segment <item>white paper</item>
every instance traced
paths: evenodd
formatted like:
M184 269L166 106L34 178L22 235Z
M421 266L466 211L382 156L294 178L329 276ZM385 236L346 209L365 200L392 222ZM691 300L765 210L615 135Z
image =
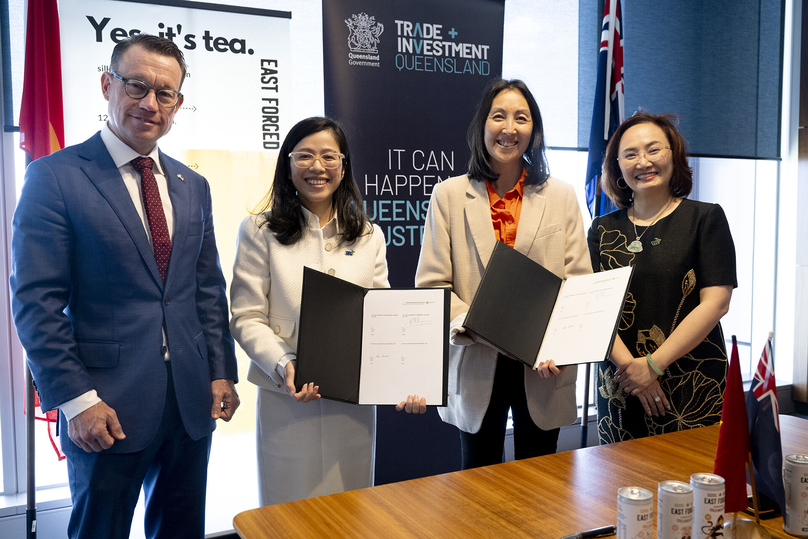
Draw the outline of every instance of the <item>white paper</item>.
M537 358L536 365L543 361L554 360L556 365L576 364L602 361L610 351L609 346L618 318L622 312L623 304L632 273L631 266L607 271L573 277L566 280L559 294Z
M399 404L411 394L416 394L427 399L427 404L441 405L443 388L443 354L444 344L448 337L444 331L444 289L426 289L392 290L369 290L364 300L361 377L359 396L359 403L386 404Z

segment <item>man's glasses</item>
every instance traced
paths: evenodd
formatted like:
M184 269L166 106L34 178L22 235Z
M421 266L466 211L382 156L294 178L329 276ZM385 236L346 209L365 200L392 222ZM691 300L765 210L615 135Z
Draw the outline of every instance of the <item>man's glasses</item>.
M173 108L182 97L182 93L168 89L160 89L152 87L143 81L124 77L113 71L108 71L112 76L123 83L125 92L130 98L140 100L148 95L149 91L154 90L156 99L159 105L166 108Z
M664 151L669 149L669 146L655 146L645 151L632 151L625 153L623 156L616 158L621 161L627 166L632 166L638 163L642 155L650 162L655 162L661 159L664 155Z
M313 166L315 161L319 160L322 166L327 169L334 169L340 166L345 156L341 153L332 152L323 154L318 156L308 152L291 152L289 155L295 165L299 168L307 169Z

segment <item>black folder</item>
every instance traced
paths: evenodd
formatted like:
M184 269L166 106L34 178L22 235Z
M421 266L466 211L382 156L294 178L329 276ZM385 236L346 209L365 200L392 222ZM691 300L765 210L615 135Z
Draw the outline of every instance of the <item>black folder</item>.
M501 242L497 242L466 317L464 325L467 331L496 347L504 354L533 368L542 345L564 281L559 277L525 255ZM620 313L618 309L614 314L610 341L602 346L603 353L597 357L591 357L591 361L599 361L609 357L616 333ZM619 300L621 308L628 286L627 282Z
M319 386L319 393L324 398L357 404L380 404L375 402L359 402L361 377L363 324L363 308L366 295L370 292L383 293L393 290L412 290L414 295L425 289L367 289L307 267L304 272L295 381L296 388L299 392L304 383L313 382ZM450 311L450 289L443 289L443 317L440 321L442 338L433 361L442 364L441 402L427 402L431 404L446 405L448 386L448 331ZM417 388L405 388L416 393Z

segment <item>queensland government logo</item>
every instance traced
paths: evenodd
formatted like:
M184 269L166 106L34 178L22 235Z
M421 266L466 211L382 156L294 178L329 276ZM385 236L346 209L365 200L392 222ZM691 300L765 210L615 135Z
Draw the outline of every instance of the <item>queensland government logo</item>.
M379 36L383 33L384 27L382 23L377 23L374 16L367 15L365 12L358 15L354 14L351 19L346 19L345 22L349 30L348 45L351 52L348 55L348 61L349 65L377 67L381 66L379 62L380 58L377 47L380 40Z

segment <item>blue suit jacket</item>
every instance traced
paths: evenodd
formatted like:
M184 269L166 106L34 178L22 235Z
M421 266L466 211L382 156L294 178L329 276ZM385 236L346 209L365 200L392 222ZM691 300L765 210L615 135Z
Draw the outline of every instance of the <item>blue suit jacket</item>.
M87 141L35 161L29 167L13 221L11 292L15 324L40 394L43 410L49 410L94 388L101 399L114 409L127 437L107 451L121 453L142 450L155 436L164 406L167 378L162 353L162 327L166 328L178 403L184 425L192 438L198 439L213 431L211 381L215 379L238 379L233 340L229 332L225 286L214 238L209 186L204 177L160 153L176 218L166 284L161 279L143 223L115 165L98 133ZM82 451L64 435L61 442L65 450Z

